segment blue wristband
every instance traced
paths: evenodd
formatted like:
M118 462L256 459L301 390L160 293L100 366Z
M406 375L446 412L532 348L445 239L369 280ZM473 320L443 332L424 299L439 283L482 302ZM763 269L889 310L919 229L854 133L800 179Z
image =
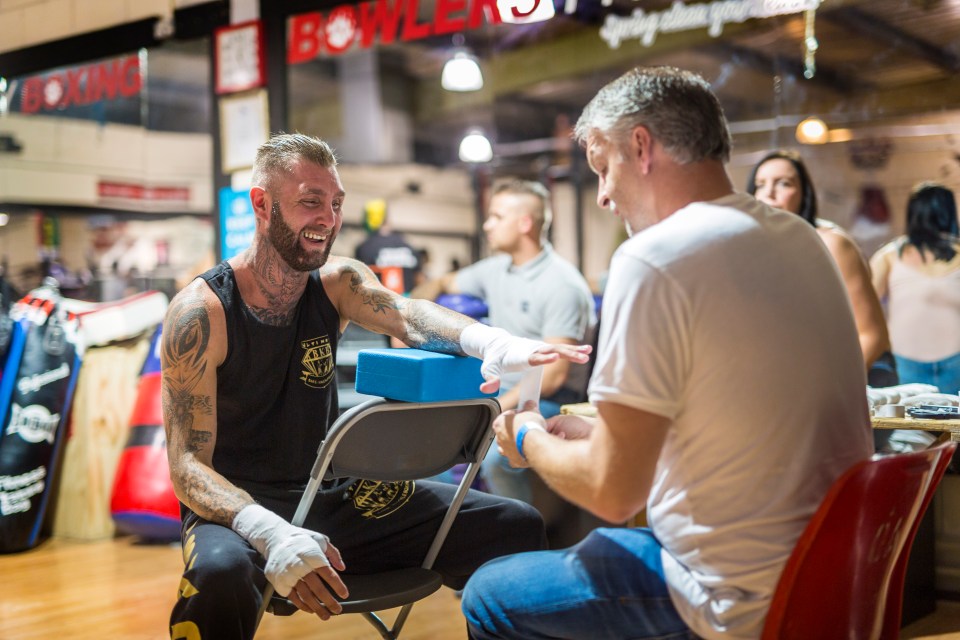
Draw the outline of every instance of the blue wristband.
M523 450L523 442L527 434L531 430L536 430L545 431L545 429L539 424L535 422L529 421L522 424L519 428L516 434L516 448L521 458L525 461L527 460Z

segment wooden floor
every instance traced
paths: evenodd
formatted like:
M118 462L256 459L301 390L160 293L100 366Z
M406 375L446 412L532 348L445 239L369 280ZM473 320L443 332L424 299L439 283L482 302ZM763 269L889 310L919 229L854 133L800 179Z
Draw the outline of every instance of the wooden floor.
M32 551L0 556L0 639L5 640L157 640L168 638L168 613L174 601L182 565L179 545L145 545L130 537L120 537L113 540L97 542L77 542L56 538L46 541ZM312 616L299 613L289 618L266 616L256 638L262 640L373 640L379 637L362 617L354 615L343 616L325 623ZM464 625L458 600L452 591L444 588L414 608L401 636L406 640L440 640L465 638ZM901 638L913 640L960 640L960 602L939 602L937 612L906 627Z
M179 545L145 545L128 536L100 542L76 542L55 538L46 541L32 551L0 556L0 640L157 640L168 638L168 616L175 599L183 565ZM266 614L257 635L258 640L373 640L380 637L360 615L346 615L324 623L314 616L298 613L285 619ZM465 637L465 625L459 609L459 601L450 589L443 589L415 606L400 636L406 640L433 640ZM384 615L392 622L393 611Z

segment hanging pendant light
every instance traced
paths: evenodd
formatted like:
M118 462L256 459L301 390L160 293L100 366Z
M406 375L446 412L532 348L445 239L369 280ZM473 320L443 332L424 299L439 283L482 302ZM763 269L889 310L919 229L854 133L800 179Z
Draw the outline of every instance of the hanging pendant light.
M444 89L450 91L464 92L480 90L483 86L483 76L479 65L475 57L463 51L457 51L445 64L442 70L441 84Z
M492 146L488 138L480 130L473 130L466 135L460 143L458 155L461 161L471 163L485 163L491 161L493 156Z

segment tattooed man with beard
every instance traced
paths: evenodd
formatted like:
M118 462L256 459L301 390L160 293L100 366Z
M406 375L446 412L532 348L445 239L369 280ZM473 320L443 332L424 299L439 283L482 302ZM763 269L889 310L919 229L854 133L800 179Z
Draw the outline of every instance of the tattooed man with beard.
M584 363L590 347L550 344L518 338L423 300L408 300L382 287L368 268L356 260L329 256L341 224L345 193L331 148L323 140L299 134L278 134L259 148L249 193L257 220L252 247L197 277L172 300L162 331L163 405L171 476L181 504L185 570L171 618L171 638L252 638L266 580L298 607L325 620L341 610L335 597L348 595L340 573L364 573L419 565L455 487L426 481L387 483L353 480L328 483L320 490L303 528L288 524L306 484L318 444L338 414L334 369L338 337L350 321L419 348L483 358L484 391L496 391L501 373L564 359ZM522 502L471 491L435 564L448 586L460 589L476 568L493 557L545 546L543 523L538 513Z

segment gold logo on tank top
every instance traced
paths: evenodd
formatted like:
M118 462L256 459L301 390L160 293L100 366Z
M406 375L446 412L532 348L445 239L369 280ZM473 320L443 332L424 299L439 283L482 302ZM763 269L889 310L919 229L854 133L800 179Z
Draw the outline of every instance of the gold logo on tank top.
M332 353L332 348L328 336L301 341L301 346L304 350L301 362L303 368L299 379L308 386L316 388L322 388L327 386L333 378L335 365Z
M360 510L362 517L375 519L387 516L397 511L409 501L415 489L414 481L383 482L360 479L350 486L347 493L352 500L356 509Z

